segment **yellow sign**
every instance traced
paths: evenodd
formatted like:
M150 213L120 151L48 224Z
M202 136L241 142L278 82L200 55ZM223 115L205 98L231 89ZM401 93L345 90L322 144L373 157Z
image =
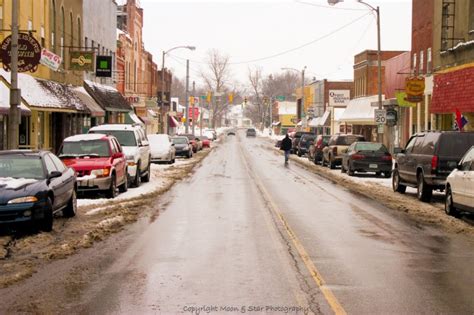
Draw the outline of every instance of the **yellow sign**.
M425 87L425 82L424 77L410 77L406 79L406 83L405 90L407 95L406 99L410 102L420 102L424 99L423 98Z
M228 101L229 103L233 103L233 93L229 93L228 97Z
M404 92L399 92L395 94L397 95L396 96L397 102L400 107L416 107L416 103L414 103L407 101L407 94Z

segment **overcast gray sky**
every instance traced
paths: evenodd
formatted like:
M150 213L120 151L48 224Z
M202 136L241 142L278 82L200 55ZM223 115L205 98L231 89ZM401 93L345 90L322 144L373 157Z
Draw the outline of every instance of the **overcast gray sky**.
M355 54L366 49L376 49L376 18L370 9L354 0L347 0L334 6L329 6L326 0L222 0L216 1L186 0L141 0L140 4L144 9L144 34L145 48L153 53L155 61L161 67L161 52L180 45L192 45L197 47L194 53L183 48L172 51L166 59L166 67L172 68L176 77L185 78L185 59L190 59L191 69L190 75L192 80L199 82L198 71L203 68L206 54L209 50L214 48L230 56L231 71L235 79L247 85L248 68L262 67L264 74L280 72L282 67L301 69L306 66L307 77L335 79L353 79L353 58ZM373 6L380 6L381 16L382 50L411 50L411 0L366 0Z

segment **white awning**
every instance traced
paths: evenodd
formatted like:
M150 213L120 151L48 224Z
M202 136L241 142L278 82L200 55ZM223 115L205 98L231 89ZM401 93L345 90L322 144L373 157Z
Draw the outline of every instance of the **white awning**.
M143 121L133 112L129 112L129 115L132 121L135 123L139 124L143 126L145 125Z
M325 126L329 117L330 112L328 110L320 117L313 118L309 123L309 126L312 127L320 127Z
M340 122L345 123L360 125L375 125L374 118L375 114L375 110L377 107L378 95L372 95L374 96L362 97L350 100L348 105L344 112L339 120ZM385 98L382 96L382 100Z

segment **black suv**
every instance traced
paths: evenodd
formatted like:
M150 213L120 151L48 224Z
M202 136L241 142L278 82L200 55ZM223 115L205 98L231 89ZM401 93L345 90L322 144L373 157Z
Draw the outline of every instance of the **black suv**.
M256 137L256 130L253 128L249 128L248 130L247 128L246 135L248 137Z
M292 146L291 153L296 154L298 149L298 145L300 140L302 136L306 134L309 135L314 135L314 133L309 132L305 132L300 131L296 132L292 140Z
M297 150L296 154L300 157L308 153L310 145L314 144L315 138L316 140L316 135L314 134L303 134L298 144Z
M418 199L426 202L430 200L434 189L444 190L446 178L457 165L462 157L469 148L474 145L474 132L440 131L434 131L414 134L409 140L404 150L396 150L395 162L392 179L392 186L393 190L401 193L405 192L407 186L416 187Z

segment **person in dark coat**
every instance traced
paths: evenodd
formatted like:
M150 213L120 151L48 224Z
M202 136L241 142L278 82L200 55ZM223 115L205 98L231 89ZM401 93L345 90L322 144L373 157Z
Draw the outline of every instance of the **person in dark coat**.
M285 159L285 163L288 163L290 153L292 146L292 142L287 133L285 137L282 141L280 147L280 149L284 151Z

